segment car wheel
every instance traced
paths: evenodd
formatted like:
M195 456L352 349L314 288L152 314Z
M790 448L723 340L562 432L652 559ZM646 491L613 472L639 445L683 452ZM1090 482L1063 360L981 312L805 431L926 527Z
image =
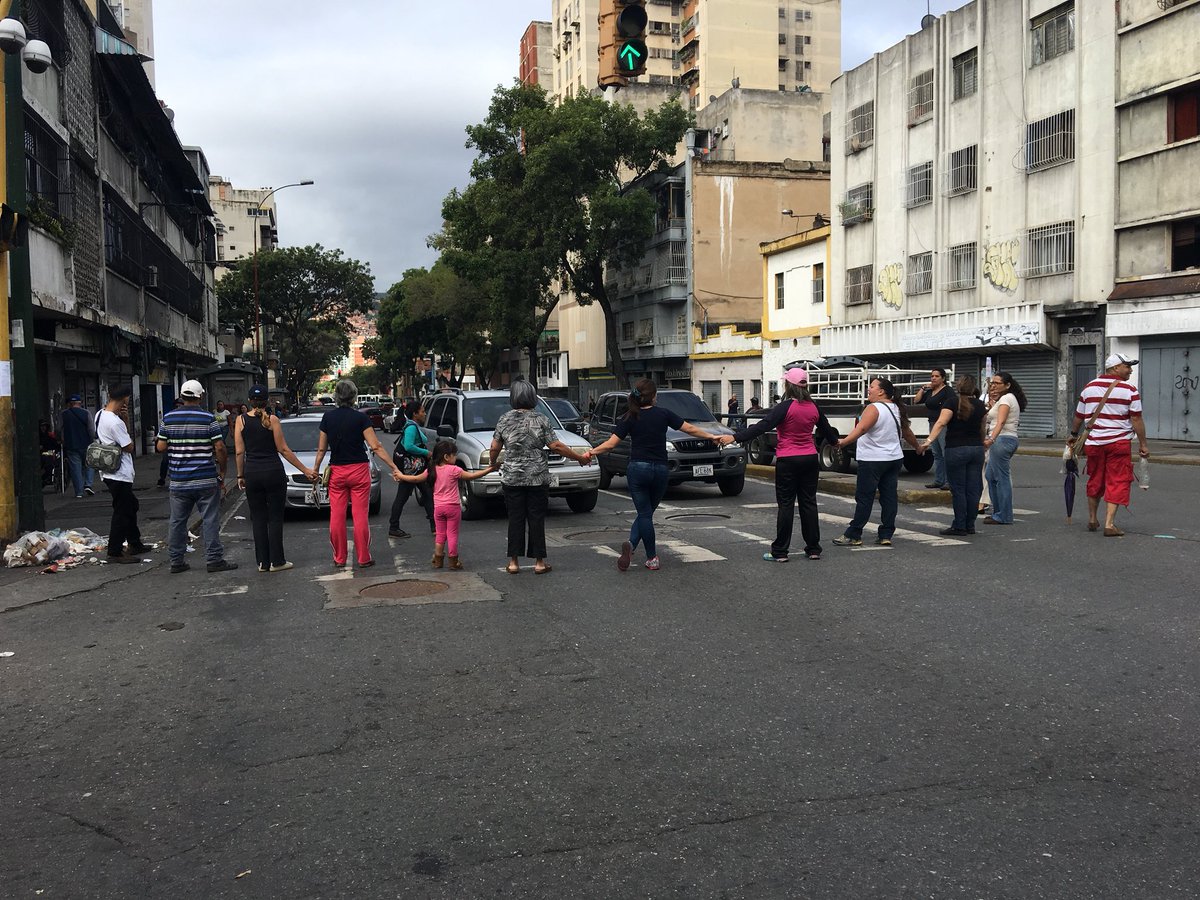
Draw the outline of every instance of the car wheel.
M610 487L613 475L606 467L603 462L599 462L599 488L606 490Z
M722 494L726 496L736 496L741 494L744 488L746 475L742 474L735 477L718 479L718 486Z
M758 465L768 466L773 464L774 454L768 445L766 435L755 438L751 441L748 448L749 457L751 462Z
M845 473L850 472L852 458L849 452L838 448L833 444L822 441L818 448L819 466L821 470Z
M572 512L579 513L589 512L595 508L598 500L598 490L592 490L583 492L568 494L566 498L567 503Z
M927 451L923 454L918 455L916 452L909 449L904 449L904 467L908 472L916 474L921 474L929 471L934 466L934 458L931 451Z
M487 513L487 506L486 501L473 495L468 488L468 482L459 481L459 490L461 511L463 520L474 520L484 518Z

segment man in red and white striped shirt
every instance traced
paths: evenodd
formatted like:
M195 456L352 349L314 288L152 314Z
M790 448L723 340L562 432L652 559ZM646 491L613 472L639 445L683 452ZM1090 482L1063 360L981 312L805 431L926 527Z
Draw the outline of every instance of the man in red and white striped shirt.
M1087 435L1084 447L1087 461L1087 496L1089 507L1088 531L1099 530L1098 511L1101 498L1107 501L1104 536L1119 537L1125 534L1114 525L1118 506L1128 506L1133 473L1130 444L1134 435L1138 437L1139 455L1149 457L1140 395L1135 387L1127 381L1139 360L1115 353L1108 356L1105 362L1106 370L1083 389L1078 402L1069 445L1077 438L1083 424L1099 411Z

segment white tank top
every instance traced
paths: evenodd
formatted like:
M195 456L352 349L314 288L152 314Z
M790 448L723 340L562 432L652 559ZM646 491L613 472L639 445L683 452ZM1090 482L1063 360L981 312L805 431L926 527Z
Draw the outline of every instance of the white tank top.
M877 419L873 426L856 441L856 459L867 461L890 461L904 458L900 438L901 427L899 411L892 402L875 402L869 405L876 407Z

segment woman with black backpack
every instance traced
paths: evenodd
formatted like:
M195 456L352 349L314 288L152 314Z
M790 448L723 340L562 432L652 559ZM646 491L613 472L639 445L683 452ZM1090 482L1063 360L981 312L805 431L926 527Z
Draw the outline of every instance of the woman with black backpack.
M415 463L420 460L427 466L430 460L430 453L422 429L426 416L425 410L418 399L407 402L404 411L407 419L393 457L395 464L407 475L418 475L425 467ZM390 514L388 537L409 538L411 534L400 528L400 516L405 505L415 490L419 506L425 510L431 532L435 532L431 482L425 481L417 483L400 480Z

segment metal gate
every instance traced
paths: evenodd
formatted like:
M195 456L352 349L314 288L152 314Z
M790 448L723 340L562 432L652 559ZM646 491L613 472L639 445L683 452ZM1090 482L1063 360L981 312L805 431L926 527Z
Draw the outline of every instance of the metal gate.
M1200 441L1200 426L1194 430L1190 428L1191 404L1200 400L1200 337L1190 336L1186 338L1167 341L1142 341L1140 351L1139 391L1143 401L1143 414L1148 438L1185 441Z
M1039 353L1009 354L998 357L993 370L1009 372L1023 389L1028 401L1027 409L1021 412L1018 430L1020 436L1034 438L1054 437L1055 433L1055 424L1058 395L1056 384L1056 373L1057 357L1053 352Z

